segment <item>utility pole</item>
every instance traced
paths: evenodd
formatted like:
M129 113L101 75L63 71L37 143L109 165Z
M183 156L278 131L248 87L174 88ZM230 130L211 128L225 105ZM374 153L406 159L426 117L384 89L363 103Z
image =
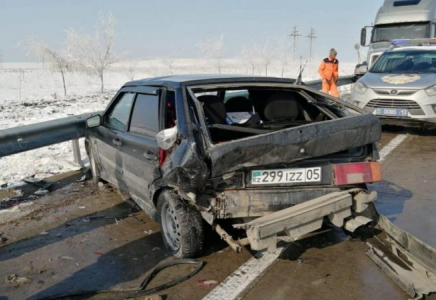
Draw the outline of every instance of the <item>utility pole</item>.
M310 61L312 58L312 52L313 40L317 38L315 35L315 32L313 28L311 28L311 30L308 36L307 36L310 40Z
M292 37L293 37L293 60L295 60L296 52L296 45L298 37L302 36L298 33L297 26L295 26L294 25L293 30L291 34L288 35Z

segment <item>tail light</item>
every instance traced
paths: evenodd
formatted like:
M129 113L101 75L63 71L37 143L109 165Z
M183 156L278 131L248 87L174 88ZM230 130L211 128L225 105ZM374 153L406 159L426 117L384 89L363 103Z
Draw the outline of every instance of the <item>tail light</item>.
M335 185L339 186L344 185L349 185L363 183L367 183L378 182L382 180L381 173L381 167L379 162L364 162L362 163L357 163L341 164L333 165L333 171L334 175Z
M166 158L167 154L167 152L161 148L159 150L159 162L158 166L161 167L163 164Z

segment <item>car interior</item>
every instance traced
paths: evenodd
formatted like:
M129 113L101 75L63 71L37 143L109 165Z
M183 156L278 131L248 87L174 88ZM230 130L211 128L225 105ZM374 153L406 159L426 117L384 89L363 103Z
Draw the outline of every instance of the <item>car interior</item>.
M340 110L336 109L325 99L316 95L311 96L309 93L286 89L268 88L248 88L245 90L235 93L231 90L221 89L213 91L193 93L202 106L206 124L213 143L218 143L266 133L307 124L329 120L336 118L341 115Z

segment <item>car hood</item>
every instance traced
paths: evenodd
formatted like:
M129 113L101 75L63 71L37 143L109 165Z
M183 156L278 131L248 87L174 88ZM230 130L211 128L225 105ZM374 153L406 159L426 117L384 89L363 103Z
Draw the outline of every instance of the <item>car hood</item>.
M379 73L374 73L368 72L360 81L370 88L393 89L424 89L436 84L436 74L401 74Z
M212 165L212 176L214 177L230 172L256 166L267 166L272 164L289 163L300 161L307 159L328 155L370 144L378 141L381 137L381 129L379 121L377 117L371 114L366 114L353 117L349 117L290 128L270 133L214 145L209 151Z

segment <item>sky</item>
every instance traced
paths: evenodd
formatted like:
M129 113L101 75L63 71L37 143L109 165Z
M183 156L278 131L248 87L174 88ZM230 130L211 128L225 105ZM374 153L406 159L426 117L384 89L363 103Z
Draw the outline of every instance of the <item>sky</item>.
M326 57L331 47L337 48L339 60L350 62L357 61L357 54L354 45L359 42L361 28L374 22L375 16L383 0L339 0L333 1L315 0L197 0L17 0L0 0L0 52L4 62L34 61L32 57L27 57L23 48L16 45L27 37L37 37L55 49L61 49L66 39L66 31L71 28L83 33L91 33L95 31L99 13L112 13L116 21L116 50L132 59L149 59L163 57L177 52L180 57L197 57L201 55L198 45L207 40L223 35L225 48L224 57L236 57L240 55L242 48L255 44L260 44L269 39L288 39L293 27L296 26L301 36L297 41L297 57L309 58L309 33L312 27L317 37L313 44L313 57L319 58Z

